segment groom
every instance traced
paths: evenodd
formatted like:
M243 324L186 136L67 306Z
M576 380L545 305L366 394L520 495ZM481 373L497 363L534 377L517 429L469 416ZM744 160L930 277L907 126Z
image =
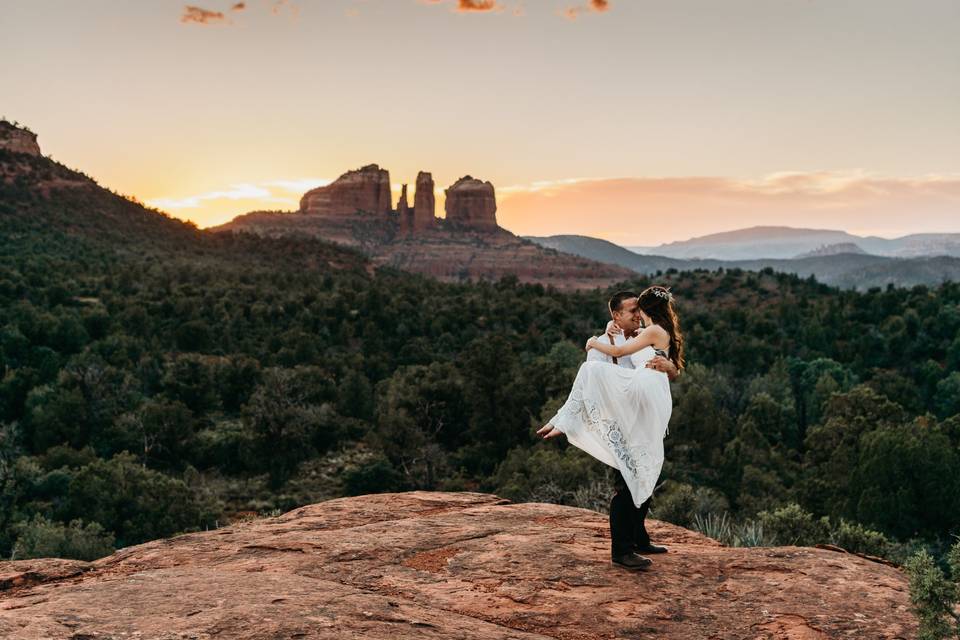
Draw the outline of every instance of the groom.
M645 526L645 519L650 507L652 496L639 507L635 506L622 473L618 469L614 495L611 500L609 513L611 536L611 551L614 562L631 569L647 568L653 562L641 554L666 553L665 547L652 544ZM608 306L612 321L602 339L616 345L622 344L637 333L642 323L639 312L637 294L629 291L619 291L610 298ZM666 373L672 382L679 373L671 360L657 355L646 366ZM631 358L616 358L606 355L595 349L590 349L586 359L611 362L625 368L634 369Z

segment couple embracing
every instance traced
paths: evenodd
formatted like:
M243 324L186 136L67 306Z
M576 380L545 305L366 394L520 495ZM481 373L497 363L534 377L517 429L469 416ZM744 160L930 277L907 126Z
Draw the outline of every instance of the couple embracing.
M666 548L651 544L644 522L664 458L663 442L672 410L670 383L684 367L684 344L672 294L663 286L651 286L641 293L619 292L612 297L608 304L612 319L604 336L590 338L587 343L587 361L581 365L566 403L537 433L547 439L565 434L569 442L618 471L616 491L610 503L611 550L613 563L631 569L645 569L653 562L642 553L664 553Z

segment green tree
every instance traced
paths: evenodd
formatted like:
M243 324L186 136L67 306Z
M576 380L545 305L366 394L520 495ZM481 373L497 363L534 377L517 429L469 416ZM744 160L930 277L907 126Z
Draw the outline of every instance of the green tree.
M270 487L276 489L283 485L294 473L301 462L316 452L316 432L324 427L319 405L310 402L316 391L311 383L315 381L307 370L299 369L269 368L265 370L261 384L257 387L244 409L244 413L254 436L255 450L268 474ZM331 443L336 441L338 435L327 433L328 438Z
M467 405L464 400L464 382L457 368L449 363L435 363L428 366L416 365L402 368L378 386L375 428L371 435L371 442L388 457L395 468L399 470L408 486L423 489L433 489L441 477L450 473L450 454L471 441L464 426L468 423Z
M960 542L951 548L950 559L953 581L949 580L925 548L909 559L905 566L909 579L910 597L914 612L919 620L918 640L942 640L952 637L960 637L960 618L954 611L958 601L958 589L956 581L960 574Z
M132 454L121 453L108 460L99 459L67 475L68 485L64 496L55 502L51 515L52 519L66 522L81 518L88 522L97 522L116 536L117 545L121 547L200 528L211 524L216 509L196 497L183 481L143 467ZM60 490L52 485L47 496L53 499Z
M850 491L849 481L851 472L856 469L860 461L861 439L865 434L885 426L896 427L906 422L907 416L901 407L868 387L858 386L849 392L833 396L824 406L823 423L810 429L805 439L806 448L800 492L803 503L818 512L835 516L856 517L859 494Z
M847 515L903 538L919 535L935 536L943 532L960 530L960 459L948 438L931 419L919 418L907 424L882 427L861 435L858 460L851 470L848 493L851 497L858 496L854 510Z

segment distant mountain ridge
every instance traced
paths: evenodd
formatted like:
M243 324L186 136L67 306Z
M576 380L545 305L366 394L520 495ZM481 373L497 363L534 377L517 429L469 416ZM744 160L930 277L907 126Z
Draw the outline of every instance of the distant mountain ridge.
M867 252L860 248L857 244L848 242L824 245L817 249L803 253L794 257L797 259L830 255L851 254L866 254Z
M853 250L846 252L829 250L845 247L844 243L822 247L823 252L795 258L772 258L745 260L681 259L655 255L638 254L605 240L581 236L562 235L546 237L526 237L531 241L553 249L625 267L648 276L667 269L686 270L700 269L715 270L722 268L758 271L767 268L804 277L814 276L818 281L843 288L863 289L889 285L908 287L922 284L934 286L946 281L960 281L960 257L944 256L897 258L875 255Z
M726 260L787 259L815 251L825 246L849 244L855 245L867 253L880 256L906 258L911 257L960 256L960 233L930 234L914 234L892 239L887 239L874 236L860 236L837 230L796 228L780 226L758 226L702 236L652 247L627 247L632 251L643 254L685 259L693 258Z

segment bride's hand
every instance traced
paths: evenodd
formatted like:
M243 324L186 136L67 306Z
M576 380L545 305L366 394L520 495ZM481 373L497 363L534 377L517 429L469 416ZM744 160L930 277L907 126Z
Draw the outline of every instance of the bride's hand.
M563 434L563 432L557 429L552 425L548 423L539 429L536 433L541 436L545 439L556 437Z
M611 319L607 324L605 332L609 334L614 335L623 334L623 330Z

